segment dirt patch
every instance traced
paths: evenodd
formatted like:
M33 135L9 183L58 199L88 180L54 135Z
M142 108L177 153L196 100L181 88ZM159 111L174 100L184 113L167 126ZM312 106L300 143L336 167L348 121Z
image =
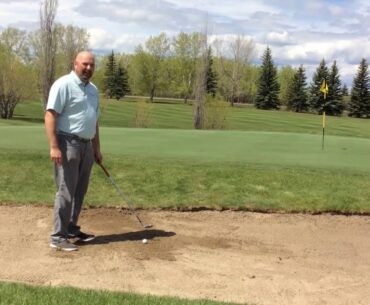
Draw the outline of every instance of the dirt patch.
M52 208L27 206L0 206L0 281L18 281L51 286L68 285L77 287L175 296L189 298L202 298L242 303L246 302L266 305L289 304L336 304L368 304L370 295L370 216L365 216L301 215L265 214L242 212L213 212L209 211L195 212L144 211L140 214L146 222L154 224L153 228L143 231L135 218L126 211L118 209L90 209L82 211L81 222L84 230L97 234L96 240L86 245L81 245L78 252L66 253L49 249L48 240L52 224ZM148 239L148 245L141 242L142 238Z

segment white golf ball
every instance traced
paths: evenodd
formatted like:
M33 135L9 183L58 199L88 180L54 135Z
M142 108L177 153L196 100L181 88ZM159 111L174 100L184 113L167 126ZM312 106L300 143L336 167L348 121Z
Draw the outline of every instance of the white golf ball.
M143 240L142 238L142 243L145 244L149 243L148 242L148 240L144 238Z

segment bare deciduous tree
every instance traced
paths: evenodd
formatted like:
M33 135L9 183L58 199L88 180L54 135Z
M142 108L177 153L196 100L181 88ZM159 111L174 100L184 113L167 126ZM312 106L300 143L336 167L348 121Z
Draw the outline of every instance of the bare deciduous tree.
M26 63L29 63L30 60L29 47L27 39L27 35L26 31L23 31L13 27L9 27L1 32L0 37L0 42L7 52L16 56L17 58Z
M51 86L54 81L55 77L55 62L58 44L57 39L57 29L54 22L57 10L58 0L45 0L41 3L40 10L40 30L37 44L39 60L40 60L40 74L39 78L40 82L40 87L42 95L42 104L45 109L48 97Z
M74 59L79 52L88 49L89 35L85 29L77 27L71 25L65 26L67 27L61 26L58 27L59 35L59 42L60 40L59 50L63 57L64 61L64 70L66 73L70 72L73 68Z
M218 55L221 61L222 74L226 76L228 80L228 97L227 97L233 107L233 105L235 100L237 100L241 93L240 91L241 80L243 76L244 69L251 59L253 55L255 47L254 41L243 36L237 36L229 43L225 49L223 46L226 43L223 41L217 41L217 48ZM225 59L227 56L231 58L230 64L227 64Z
M205 110L206 96L207 69L208 69L208 34L206 29L201 35L200 42L200 55L199 62L196 68L195 91L194 89L195 97L195 101L193 105L193 109L194 127L196 129L203 129L204 127Z

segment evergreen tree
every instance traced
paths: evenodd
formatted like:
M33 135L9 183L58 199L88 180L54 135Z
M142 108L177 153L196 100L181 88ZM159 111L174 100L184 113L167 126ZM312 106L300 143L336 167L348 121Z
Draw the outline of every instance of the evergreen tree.
M368 65L367 60L363 58L359 66L357 74L354 79L353 82L351 96L351 100L349 106L349 116L359 117L363 117L370 118L370 97L369 88L370 90L369 83L370 79L369 78Z
M116 88L115 81L117 68L115 56L113 51L112 49L112 53L108 56L108 59L104 75L104 87L103 87L106 97L113 98L115 95L114 90L115 92L115 86Z
M255 104L256 108L263 109L280 109L280 103L278 97L280 87L278 81L277 74L277 70L273 63L271 52L270 48L268 46L262 57L262 61L261 72L260 77L258 83L258 89Z
M309 95L309 101L310 107L314 110L316 110L321 115L324 109L324 97L321 91L320 90L321 85L324 79L327 80L329 75L329 72L324 59L323 58L316 71L313 75L312 82L310 86Z
M344 105L342 101L342 93L341 82L339 74L339 71L337 66L336 61L334 61L331 68L327 81L328 87L328 93L324 105L323 109L327 115L341 115L344 109Z
M207 57L208 55L208 61L207 59L208 66L206 72L206 93L211 94L213 98L214 96L215 98L217 87L217 73L213 71L213 60L212 51L211 47L209 47Z
M115 75L114 84L115 84L113 92L115 98L118 100L123 97L128 93L130 92L130 90L128 82L128 75L126 69L120 64L119 64Z
M349 92L348 88L346 84L343 84L342 91L342 96L349 96Z
M290 84L288 92L288 109L292 110L296 112L305 112L309 110L309 105L307 95L307 88L305 71L302 64L296 71Z

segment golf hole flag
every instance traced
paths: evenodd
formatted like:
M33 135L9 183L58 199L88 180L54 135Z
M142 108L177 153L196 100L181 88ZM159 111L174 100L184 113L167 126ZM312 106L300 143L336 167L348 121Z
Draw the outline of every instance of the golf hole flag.
M327 83L325 79L322 82L320 89L321 92L324 93L324 99L326 99L326 96L328 93L329 92Z
M324 107L325 105L326 96L328 93L329 92L327 83L325 79L323 79L320 89L320 93L321 91L324 95ZM325 107L322 108L324 108L323 112L322 123L323 128L322 145L322 151L324 148L324 142L325 128L326 120Z

